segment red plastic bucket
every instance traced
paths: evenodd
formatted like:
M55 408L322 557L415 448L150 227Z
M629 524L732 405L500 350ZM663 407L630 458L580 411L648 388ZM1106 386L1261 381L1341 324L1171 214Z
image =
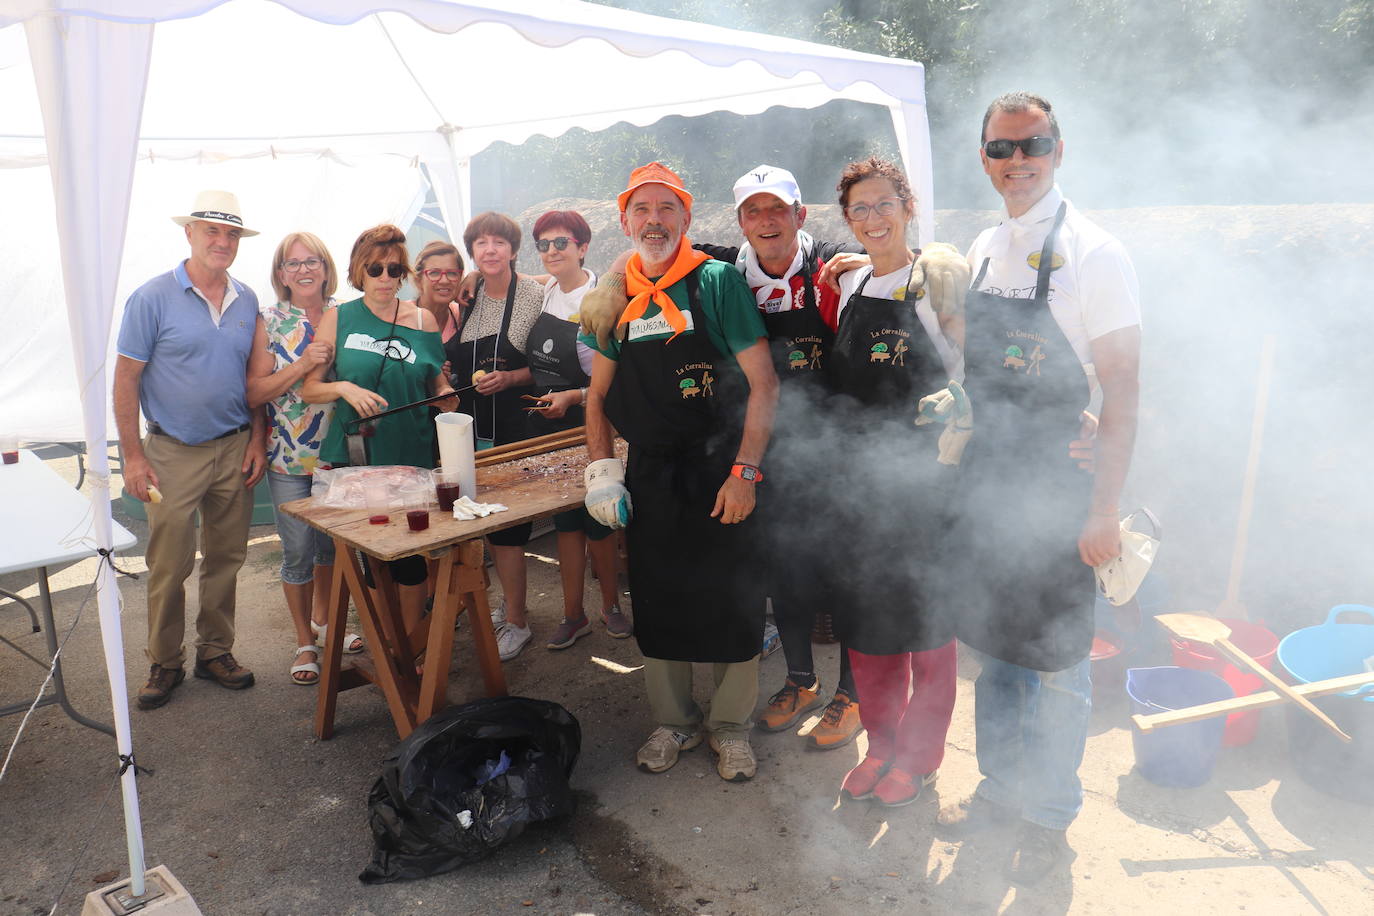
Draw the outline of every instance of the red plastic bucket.
M1236 667L1211 645L1171 637L1174 665L1211 672L1221 677L1231 686L1238 697L1251 694L1262 688L1265 683L1259 676ZM1231 630L1230 641L1238 648L1253 658L1267 669L1272 670L1279 641L1276 635L1263 626L1239 619L1220 618ZM1231 714L1227 718L1223 738L1223 745L1229 747L1245 745L1254 739L1259 724L1259 710Z

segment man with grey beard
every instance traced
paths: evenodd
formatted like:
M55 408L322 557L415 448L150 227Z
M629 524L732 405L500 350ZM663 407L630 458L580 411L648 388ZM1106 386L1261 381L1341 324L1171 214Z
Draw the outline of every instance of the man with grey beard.
M622 274L608 270L600 286L622 285L631 298L616 323L625 332L603 339L584 333L582 341L597 350L585 408L590 463L585 473L587 511L603 525L626 529L635 634L644 658L645 686L657 726L637 754L637 765L646 772L663 773L708 733L720 777L730 781L751 780L758 766L748 737L756 701L764 603L762 578L753 560L755 487L764 478L761 466L771 430L778 389L763 325L749 289L734 268L693 250L687 236L693 199L674 172L657 162L635 169L618 199L622 228L634 247ZM692 698L692 663L712 662L715 690L708 719ZM630 445L626 466L612 454L613 425Z
M939 811L938 824L952 838L996 826L1018 829L1010 876L1018 884L1033 884L1070 857L1065 832L1082 808L1082 789L1077 774L1083 755L1092 700L1088 657L1093 633L1094 567L1120 554L1119 501L1135 440L1140 340L1139 284L1122 244L1082 216L1064 197L1053 178L1065 148L1049 101L1018 91L994 99L984 116L980 155L984 170L1005 203L1004 220L978 237L967 255L974 278L965 306L965 388L977 414L973 435L963 458L961 540L968 564L968 609L959 615L959 639L975 650L982 667L975 686L977 760L983 778L973 795ZM1074 439L1094 385L1102 397L1093 476L1084 475L1063 457L1064 442Z

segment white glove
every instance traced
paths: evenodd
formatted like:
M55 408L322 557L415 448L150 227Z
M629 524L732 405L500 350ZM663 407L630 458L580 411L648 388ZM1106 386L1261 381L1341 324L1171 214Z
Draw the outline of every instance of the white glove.
M616 332L619 320L624 311L628 301L625 291L625 278L622 273L608 272L601 275L596 286L585 294L579 306L581 328L586 333L595 335L603 352L607 347L612 334Z
M951 380L947 388L919 400L915 425L920 426L935 422L945 422L945 428L938 441L938 463L949 466L957 466L960 462L963 451L973 432L973 413L970 400L962 387L957 381Z
M948 243L934 242L924 248L916 263L916 273L920 278L918 285L924 287L932 308L937 315L957 316L962 314L966 296L970 283L970 271L967 261L954 245ZM913 275L913 282L917 282L917 277Z
M619 458L607 458L591 462L584 471L584 482L587 490L584 503L590 515L599 523L613 529L624 529L632 517L631 497L624 485L624 470Z

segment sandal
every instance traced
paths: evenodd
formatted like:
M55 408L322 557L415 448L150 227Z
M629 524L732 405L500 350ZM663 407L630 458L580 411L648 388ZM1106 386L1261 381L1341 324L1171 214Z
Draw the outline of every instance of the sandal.
M362 652L364 648L364 643L362 637L355 633L346 633L344 638L343 649L344 654L356 654ZM322 647L324 646L327 629L327 624L317 624L312 620L310 624L312 631L316 636L316 644Z
M318 660L320 649L314 645L302 645L296 649L293 655L293 660L305 653L314 653L317 660L310 662L293 665L290 669L291 682L301 686L314 686L319 682L321 670ZM311 675L304 678L296 676L300 674Z

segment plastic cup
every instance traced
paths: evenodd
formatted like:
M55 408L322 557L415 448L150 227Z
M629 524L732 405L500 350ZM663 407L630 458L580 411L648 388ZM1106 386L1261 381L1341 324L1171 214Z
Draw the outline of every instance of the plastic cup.
M0 457L5 465L17 464L19 456L18 452L19 444L19 440L17 436L12 434L0 434Z
M385 524L389 522L390 504L390 498L389 489L386 482L380 479L364 480L362 486L365 504L369 513L369 523L374 524Z
M412 486L402 489L402 496L405 506L407 523L410 530L414 532L425 531L429 526L429 509L432 502L430 488L423 486Z
M461 496L460 473L456 470L446 470L441 468L434 470L433 475L435 489L439 510L445 513L451 513L455 501Z

